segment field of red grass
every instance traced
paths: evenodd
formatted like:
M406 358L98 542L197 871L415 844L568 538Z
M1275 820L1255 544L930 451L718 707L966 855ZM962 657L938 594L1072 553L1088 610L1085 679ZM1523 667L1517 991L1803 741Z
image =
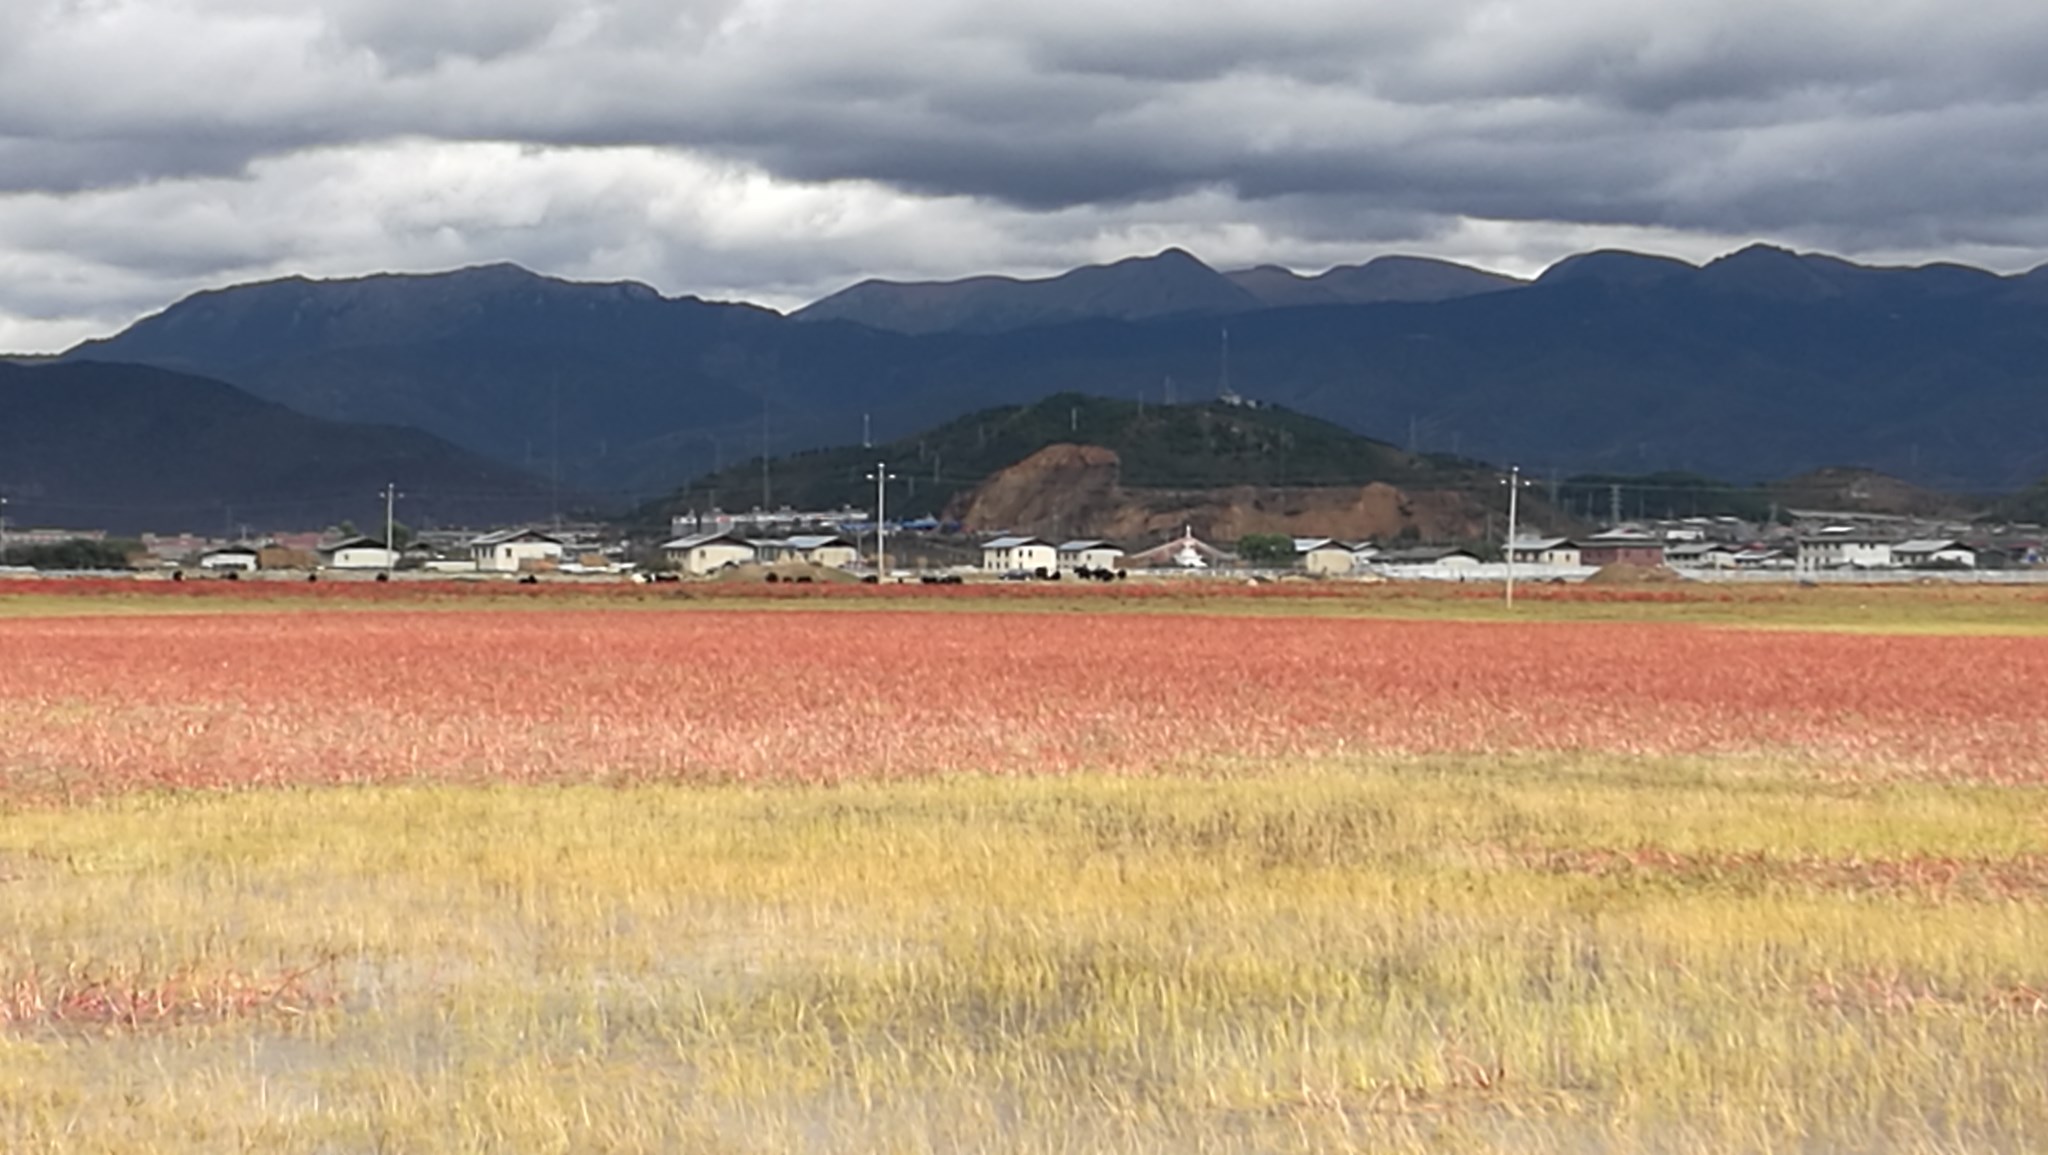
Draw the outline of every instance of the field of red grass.
M645 613L566 605L538 615L459 609L422 613L364 607L344 615L285 610L214 614L0 618L0 792L19 800L78 798L140 789L434 780L518 781L673 779L808 781L955 772L1155 771L1263 759L1383 752L1603 752L1654 755L1771 755L1835 776L1903 775L2000 782L2048 781L2048 643L2039 639L1887 636L1717 630L1666 624L1518 624L1097 613L931 614L875 608L859 613L737 608Z

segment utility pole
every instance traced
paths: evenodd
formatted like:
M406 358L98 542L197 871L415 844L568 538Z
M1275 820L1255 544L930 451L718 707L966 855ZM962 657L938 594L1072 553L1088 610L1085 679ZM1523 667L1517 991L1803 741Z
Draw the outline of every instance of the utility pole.
M897 476L889 473L885 463L877 462L874 471L866 475L867 479L875 482L877 489L876 516L876 566L877 584L882 583L886 574L886 517L885 513L886 483Z
M764 394L762 405L762 494L761 509L764 514L771 510L772 502L771 470L769 455L770 430L768 401Z
M871 448L872 446L870 414L863 413L863 421L862 448Z
M1622 486L1618 483L1611 483L1610 488L1610 528L1620 526L1622 519Z
M385 498L385 533L386 567L387 572L395 568L396 548L394 539L395 527L395 500L400 495L393 483L388 483L381 495Z
M1521 480L1519 466L1513 465L1505 482L1509 488L1509 499L1507 533L1504 554L1506 561L1505 602L1507 608L1512 610L1514 599L1515 563L1514 553L1517 538L1519 490L1525 483Z
M9 500L5 494L0 494L0 565L6 565L8 543L7 538L7 525L6 508Z

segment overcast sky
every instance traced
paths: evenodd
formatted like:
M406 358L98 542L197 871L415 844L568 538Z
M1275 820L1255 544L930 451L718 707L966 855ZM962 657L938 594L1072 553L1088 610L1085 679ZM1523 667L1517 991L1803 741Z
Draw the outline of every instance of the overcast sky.
M796 305L864 277L937 278L989 271L1038 274L1180 244L1220 268L1273 261L1307 271L1391 252L1426 253L1525 274L1573 251L1615 245L1702 259L1758 239L1886 262L1955 259L2012 272L2048 261L2048 7L2031 0L1714 0L646 0L0 0L0 350L45 351L108 332L195 289L286 274L343 275L511 260L569 278L640 279L664 291Z

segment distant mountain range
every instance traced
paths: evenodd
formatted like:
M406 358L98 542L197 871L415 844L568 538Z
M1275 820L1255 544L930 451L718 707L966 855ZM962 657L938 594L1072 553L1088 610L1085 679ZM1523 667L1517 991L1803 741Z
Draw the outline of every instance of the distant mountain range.
M1181 249L1169 249L1155 256L1078 269L1041 281L989 276L957 281L906 283L870 279L790 314L798 320L843 320L900 333L998 332L1094 319L1139 320L1195 315L1223 315L1294 306L1440 301L1523 286L1521 280L1442 261L1412 257L1383 257L1360 266L1342 266L1308 277L1274 265L1221 274Z
M102 528L118 533L185 530L220 534L319 527L349 519L382 529L383 502L378 495L388 482L401 481L400 519L414 526L490 524L545 516L553 497L547 484L419 430L324 421L266 402L221 382L144 366L85 362L29 367L0 361L0 493L5 493L8 525Z
M1757 245L1705 265L1614 251L1573 256L1528 284L1442 262L1391 258L1308 278L1268 267L1221 274L1177 250L1031 282L986 278L931 286L866 282L788 317L753 306L664 298L642 285L568 283L502 265L434 275L278 281L201 293L69 356L140 362L213 376L318 417L413 425L509 465L620 499L651 497L726 463L872 438L885 441L983 407L1030 402L1063 391L1147 401L1212 399L1227 387L1407 448L1520 464L1539 474L1685 469L1744 481L1786 476L1824 465L1862 465L1949 490L2018 490L2048 472L2048 275L2003 276L1950 264L1892 270Z

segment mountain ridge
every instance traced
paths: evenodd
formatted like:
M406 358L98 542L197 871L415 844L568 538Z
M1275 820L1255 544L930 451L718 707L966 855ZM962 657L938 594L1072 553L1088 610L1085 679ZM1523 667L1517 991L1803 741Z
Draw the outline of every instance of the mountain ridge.
M1091 316L996 332L891 333L846 320L797 320L754 306L667 297L633 284L583 285L511 268L215 289L71 353L188 368L320 417L418 426L495 459L627 501L643 499L729 459L849 442L864 425L883 440L986 406L1027 403L1056 392L1187 400L1231 390L1404 444L1568 473L1691 470L1751 481L1836 463L1877 468L1945 489L2015 490L2048 473L2048 450L2026 432L2048 424L2048 269L2010 277L1954 265L1888 269L1754 245L1704 265L1622 252L1578 254L1527 285L1431 301L1299 304L1220 315L1180 310L1186 296L1151 297L1143 320ZM1139 267L1250 293L1186 254ZM1315 281L1260 273L1289 292Z
M1433 258L1383 255L1360 265L1341 265L1308 277L1273 264L1221 273L1183 249L1170 247L1150 256L1136 256L1035 279L988 275L945 281L865 280L791 312L791 318L806 321L838 320L914 335L948 332L994 333L1088 319L1138 321L1184 315L1225 316L1276 307L1439 300L1524 286L1522 280Z
M10 525L50 524L124 532L185 530L220 531L246 523L261 531L315 528L349 518L381 521L381 487L396 482L404 493L401 516L411 524L472 524L542 517L555 505L549 484L470 454L421 430L324 421L257 398L222 381L147 366L80 361L54 365L0 366L0 484Z

